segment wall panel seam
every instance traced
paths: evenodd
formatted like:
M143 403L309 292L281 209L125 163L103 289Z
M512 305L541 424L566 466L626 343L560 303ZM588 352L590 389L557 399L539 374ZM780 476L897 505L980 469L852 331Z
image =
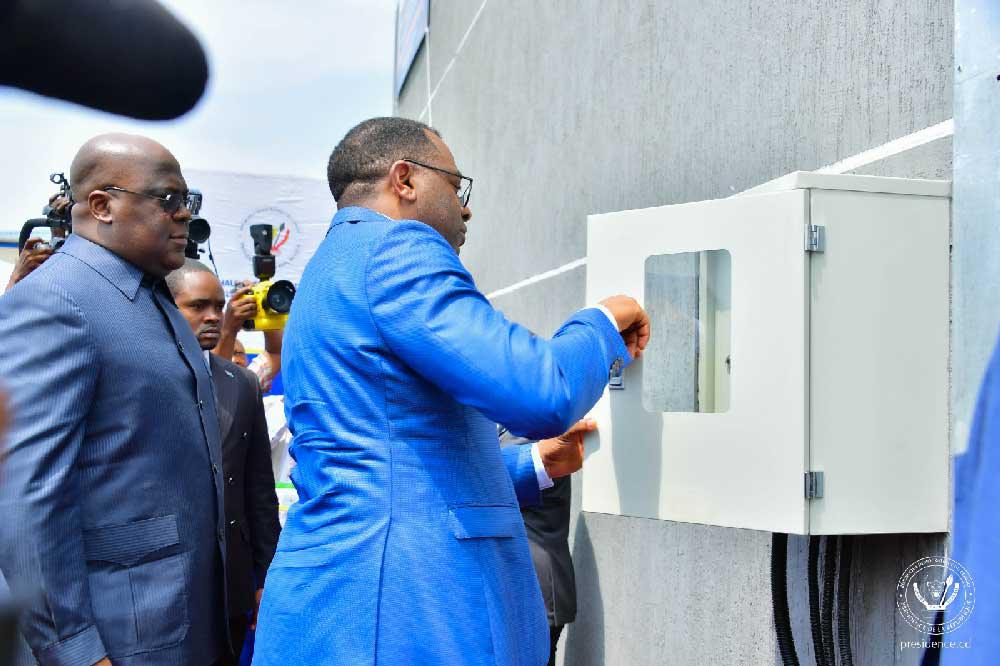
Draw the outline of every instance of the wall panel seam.
M840 174L898 155L936 140L954 135L954 119L949 119L939 123L888 142L815 170L816 173ZM582 266L586 265L588 257L581 257L560 266L532 276L487 294L486 298L491 300Z

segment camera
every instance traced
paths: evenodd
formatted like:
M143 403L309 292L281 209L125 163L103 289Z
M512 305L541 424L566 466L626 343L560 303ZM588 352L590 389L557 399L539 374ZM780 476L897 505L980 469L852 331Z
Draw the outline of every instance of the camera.
M257 313L253 319L244 322L243 327L247 330L280 330L284 328L295 292L295 286L288 280L279 280L274 282L263 281L254 286L251 296L257 303Z
M18 252L21 252L34 229L44 227L51 229L52 237L50 242L38 244L36 248L50 247L56 250L65 242L65 236L72 232L71 209L73 204L70 184L63 173L52 173L49 178L50 182L61 187L57 197L66 199L70 204L57 209L51 205L46 205L42 212L45 217L29 219L23 224L19 235L18 246Z
M271 253L273 237L273 228L266 224L250 225L250 233L254 248L254 255L252 261L254 275L261 281L253 289L251 296L257 302L257 315L251 320L246 320L243 325L244 330L280 330L284 328L295 294L295 286L287 280L270 281L276 271L276 257Z
M193 259L200 259L200 254L204 252L198 248L199 245L209 240L211 232L210 226L207 220L199 215L202 204L203 196L199 190L191 189L189 193L191 197L191 204L189 208L192 216L188 224L188 238L187 245L185 249L185 257Z

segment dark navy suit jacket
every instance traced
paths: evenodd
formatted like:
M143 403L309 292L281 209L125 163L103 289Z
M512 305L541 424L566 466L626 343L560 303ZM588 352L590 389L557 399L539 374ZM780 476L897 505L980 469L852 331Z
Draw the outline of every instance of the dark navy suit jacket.
M530 504L521 503L521 514L525 524L532 560L539 583L550 627L561 626L573 622L576 616L576 600L575 571L569 548L568 540L572 495L572 484L570 476L553 479L553 486L541 492L537 502ZM500 439L504 452L529 450L534 440L516 437L500 427Z
M90 665L108 654L115 665L208 664L221 654L225 643L223 486L219 428L210 378L195 337L162 284L104 248L75 235L43 265L0 299L0 374L14 411L0 483L0 565L13 592L34 599L22 622L22 631L40 664Z
M274 555L280 529L277 500L270 456L270 445L259 383L254 373L214 354L208 354L222 436L223 466L226 490L225 505L227 525L227 579L229 612L232 617L251 612L255 606L255 589L263 587L267 570Z

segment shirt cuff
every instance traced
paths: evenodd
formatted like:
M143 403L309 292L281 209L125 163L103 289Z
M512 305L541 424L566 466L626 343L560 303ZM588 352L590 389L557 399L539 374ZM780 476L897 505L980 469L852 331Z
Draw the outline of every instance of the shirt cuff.
M615 330L618 330L618 324L615 318L608 308L600 303L590 307L592 307L601 311L609 320Z
M545 470L538 447L538 442L531 443L531 454L539 490L545 490L552 487L554 483Z

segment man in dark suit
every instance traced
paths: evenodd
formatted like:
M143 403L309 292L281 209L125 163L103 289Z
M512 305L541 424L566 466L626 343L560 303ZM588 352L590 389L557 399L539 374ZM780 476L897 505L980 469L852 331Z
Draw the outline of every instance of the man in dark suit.
M73 232L62 248L0 298L0 373L10 398L12 416L0 488L0 568L15 595L31 600L20 627L40 665L182 666L214 663L227 649L224 595L225 518L223 512L222 452L210 378L195 337L173 302L161 278L184 263L190 196L176 159L161 145L143 137L116 134L98 136L82 146L71 166Z
M235 657L231 663L235 664L239 657L248 627L254 628L267 570L273 557L279 535L278 506L270 458L270 445L259 383L251 372L209 351L218 343L226 300L220 280L202 263L188 259L181 268L168 275L167 283L178 307L194 332L208 364L215 391L222 437L223 473L225 480L225 508L227 528L227 573L230 634Z
M542 478L540 473L539 484L542 489L540 503L534 506L522 506L521 512L526 528L531 556L545 605L550 634L550 647L549 666L555 666L556 645L565 626L575 620L576 606L575 572L568 543L571 497L571 478L568 474L557 478ZM563 435L553 440L568 448L576 448L582 465L583 439L585 433L596 429L596 422L586 419L579 422ZM531 445L533 440L516 437L501 426L498 430L502 446Z

